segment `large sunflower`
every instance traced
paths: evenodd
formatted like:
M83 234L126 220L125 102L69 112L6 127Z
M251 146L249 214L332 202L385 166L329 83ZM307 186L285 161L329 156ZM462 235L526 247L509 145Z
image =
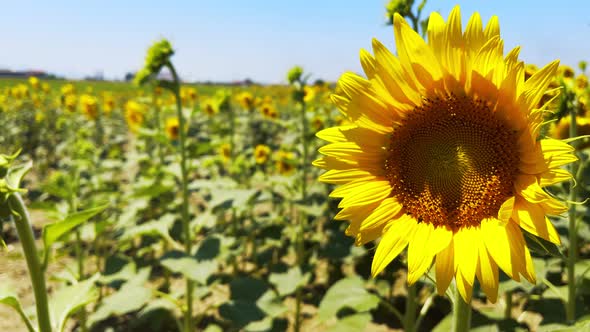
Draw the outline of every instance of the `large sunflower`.
M350 73L344 74L339 81L340 93L332 96L333 101L352 124L323 130L316 136L331 143L319 149L324 156L313 164L327 170L319 179L324 182L341 185L329 195L341 199L336 219L352 221L346 233L355 237L357 246L381 237L372 263L372 274L377 275L408 246L408 283L414 283L435 263L438 293L444 293L453 278L462 297L469 302L476 276L490 301L497 300L499 268L518 282L522 276L534 284L535 276L531 257L523 236L525 231L555 243L561 243L558 234L546 216L565 212L567 207L544 191L543 187L569 179L571 174L559 167L576 160L572 147L559 140L539 137L544 109L537 106L558 67L558 61L550 63L525 81L524 63L518 60L519 47L504 55L497 17L492 17L484 30L479 14L473 14L463 33L459 7L454 7L447 22L436 12L429 17L427 44L398 14L394 19L397 58L378 41L373 39L374 56L362 49L361 62L367 78Z

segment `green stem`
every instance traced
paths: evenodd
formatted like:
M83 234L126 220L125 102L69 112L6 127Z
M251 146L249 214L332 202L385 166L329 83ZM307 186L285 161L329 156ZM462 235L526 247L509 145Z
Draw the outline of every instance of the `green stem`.
M406 332L412 332L416 331L416 325L415 327L416 319L416 315L417 303L416 299L417 295L417 288L415 284L413 285L408 285L405 311L404 318L404 327Z
M52 332L50 319L46 284L44 275L41 269L31 225L29 214L22 199L18 193L12 193L9 198L9 203L11 208L15 213L15 224L17 231L25 256L33 288L35 298L38 324L40 332Z
M176 71L171 62L168 62L167 65L172 75L174 82L174 87L173 92L175 96L177 109L177 115L179 123L179 145L181 160L181 176L182 198L183 198L181 210L182 214L182 223L185 240L185 251L187 255L191 255L192 249L192 244L188 206L189 205L188 186L188 174L186 148L185 144L186 140L186 124L182 109L180 94L180 81ZM186 308L184 324L184 332L193 332L193 323L192 319L193 307L193 291L194 285L191 279L186 278Z
M470 303L466 303L463 298L455 287L455 296L453 304L452 329L453 332L465 332L469 331L471 322L471 307Z
M512 306L513 302L512 299L513 291L511 290L509 290L505 292L505 299L504 318L506 319L510 319L512 316Z
M306 107L305 103L302 99L300 102L301 108L301 126L302 130L301 134L302 146L302 173L301 196L301 204L304 205L307 200L307 169L308 171L307 163L308 157L307 134L307 130ZM302 269L304 262L305 251L304 244L304 237L306 226L306 215L300 210L298 214L299 224L299 230L297 236L297 245L296 249L297 259L297 265ZM299 332L301 328L301 311L303 292L302 286L296 289L296 299L295 322L294 331ZM301 84L300 88L303 91L305 85Z
M577 259L578 241L577 237L576 204L573 203L577 201L577 189L575 186L575 180L573 177L570 183L570 192L569 199L570 203L568 212L569 218L569 229L568 233L570 242L569 247L567 260L568 286L568 299L566 309L566 321L571 324L575 321L576 305L576 292L575 269L575 264ZM577 137L576 111L573 108L570 112L570 119L569 137ZM577 172L577 164L573 163L570 167L572 176L576 176ZM571 143L575 148L577 145L577 140Z

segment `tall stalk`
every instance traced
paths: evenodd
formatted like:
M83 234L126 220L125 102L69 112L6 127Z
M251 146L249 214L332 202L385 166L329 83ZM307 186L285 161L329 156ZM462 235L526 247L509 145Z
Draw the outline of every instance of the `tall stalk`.
M453 303L452 322L452 332L466 332L470 330L471 320L471 304L464 301L463 297L460 294L456 286L455 287L455 294Z
M566 321L571 324L575 321L576 305L576 290L575 265L577 258L578 241L577 234L577 218L576 214L577 189L575 185L576 180L575 179L578 167L577 163L570 164L570 170L573 177L570 182L569 205L568 216L569 214L569 227L568 231L569 237L569 247L567 261L568 287L568 299L566 309ZM570 111L570 121L569 136L573 138L577 136L576 110L573 107ZM572 144L575 148L577 144L575 140Z
M172 89L176 100L177 114L179 125L179 146L181 161L181 179L182 201L181 211L182 219L182 227L184 235L185 244L185 253L191 256L192 248L192 240L190 228L190 224L188 207L189 203L188 188L188 174L186 148L186 122L182 110L180 91L180 81L174 66L169 60L165 65L171 72L173 79L173 85ZM193 308L193 293L194 285L191 279L186 278L186 307L184 325L184 331L189 332L193 331L193 322L192 318Z
M38 324L40 332L52 332L48 303L47 290L44 273L43 273L37 252L29 214L21 197L18 193L12 193L9 197L9 204L15 217L12 217L24 252L32 284L35 300Z
M306 106L304 99L302 97L299 101L301 108L301 131L302 153L302 163L301 204L305 204L307 201L307 173L308 169L307 165L308 159L307 129ZM307 218L303 211L299 211L298 215L299 227L297 238L296 250L297 264L302 269L304 262L305 251L304 244L304 237ZM296 332L301 331L301 308L302 304L303 290L300 285L296 290L295 329ZM302 94L304 90L304 84L300 84L299 89L300 87Z

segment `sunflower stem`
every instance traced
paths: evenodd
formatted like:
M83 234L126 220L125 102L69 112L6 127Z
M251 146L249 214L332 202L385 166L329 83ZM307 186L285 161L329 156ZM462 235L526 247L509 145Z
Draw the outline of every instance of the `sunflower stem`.
M301 131L302 153L302 163L301 204L305 205L307 200L307 162L308 156L307 133L306 105L303 98L299 101L301 108ZM299 226L297 237L296 251L297 255L297 264L302 270L304 263L305 250L304 245L304 237L306 226L306 216L304 212L300 210L298 214ZM303 290L300 285L296 290L295 328L294 328L295 332L299 332L301 329L301 308L302 304ZM299 87L303 93L305 87L303 82L299 82L301 83Z
M186 124L182 109L180 90L180 81L174 66L169 60L166 65L170 71L173 78L174 84L172 89L176 100L177 115L179 123L179 146L181 161L180 165L181 167L182 207L181 206L182 225L185 241L185 253L190 256L192 249L192 241L190 227L189 214L188 207L189 203L188 186L188 175L186 145ZM186 278L186 307L184 323L184 332L189 332L193 331L193 293L194 285L191 279Z
M453 303L452 332L465 332L469 331L471 323L471 303L466 303L455 286L455 294Z
M513 303L512 299L513 291L511 290L509 290L504 293L505 295L505 299L504 318L506 319L510 319L512 316L512 309Z
M416 310L418 304L416 300L417 294L417 288L416 283L412 285L408 285L407 292L406 305L404 317L404 327L406 332L412 332L416 331Z
M33 288L34 293L38 324L40 332L51 332L52 330L50 318L46 284L45 279L37 253L34 236L32 230L29 214L21 197L18 193L12 193L9 198L9 204L11 209L14 213L13 220L14 218L16 228L25 256Z
M569 227L568 231L569 239L569 247L567 261L568 285L568 299L566 309L566 321L571 324L575 321L576 305L576 290L575 269L575 265L577 257L577 230L576 213L577 189L575 185L577 179L571 178L570 185L569 201L570 201L568 213L569 217ZM576 111L573 107L570 111L570 120L569 137L577 137ZM577 164L573 163L570 167L571 174L575 177L577 174ZM573 141L572 144L575 149L577 145L577 141Z

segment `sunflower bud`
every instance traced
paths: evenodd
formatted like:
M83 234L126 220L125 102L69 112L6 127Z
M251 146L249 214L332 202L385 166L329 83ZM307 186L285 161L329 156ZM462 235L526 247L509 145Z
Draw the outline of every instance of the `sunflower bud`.
M414 1L415 0L391 0L386 6L386 16L391 26L393 23L393 18L395 13L397 13L403 17L406 17L412 15L411 11Z
M303 69L299 66L295 66L288 71L287 77L289 84L293 84L301 80L303 73Z

